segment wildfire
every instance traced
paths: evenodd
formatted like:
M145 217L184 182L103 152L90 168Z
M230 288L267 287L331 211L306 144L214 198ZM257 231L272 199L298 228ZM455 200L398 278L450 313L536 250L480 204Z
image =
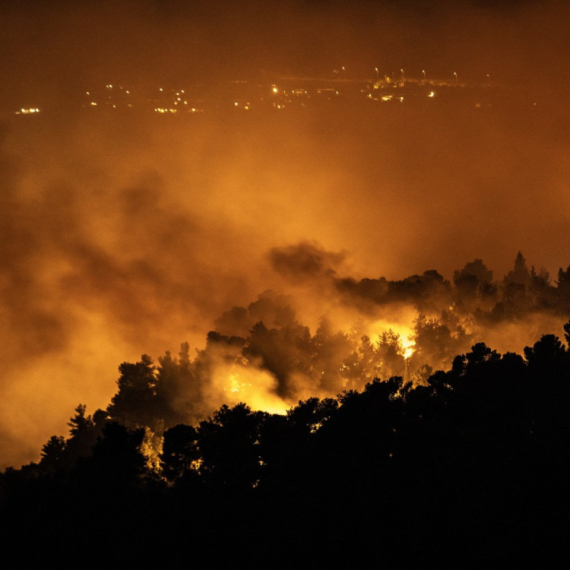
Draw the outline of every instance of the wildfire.
M214 408L224 403L234 405L243 402L247 404L254 410L263 411L274 414L284 414L289 409L290 405L275 393L276 379L268 372L253 366L244 367L234 365L228 368L225 364L216 369L214 376L213 390L210 396Z
M233 393L237 393L243 391L247 386L251 386L251 384L240 383L236 375L236 374L231 373L229 377L229 392ZM225 388L224 391L226 391Z
M408 326L380 321L376 321L372 327L373 333L369 335L373 342L377 342L381 339L382 332L391 332L398 336L399 352L406 360L410 358L414 352L415 348L415 340L413 340L413 330Z
M403 348L403 355L406 360L411 357L415 349L415 341L411 340L407 335L400 335L400 341Z
M145 426L145 434L140 450L144 456L147 468L157 474L160 470L160 454L162 453L163 441L163 436L154 432L149 428Z

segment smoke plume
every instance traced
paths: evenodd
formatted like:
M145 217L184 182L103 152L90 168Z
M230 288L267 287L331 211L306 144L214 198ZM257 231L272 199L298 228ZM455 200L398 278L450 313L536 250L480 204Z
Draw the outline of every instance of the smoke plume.
M257 330L257 347L242 355L248 362L217 365L202 390L203 414L233 392L220 384L229 377L277 407L307 396L350 387L333 369L343 367L344 349L368 336L374 344L388 328L410 339L420 312L425 316L424 329L441 340L442 353L427 358L431 367L446 364L448 356L480 338L501 351L519 349L543 332L559 332L564 316L547 305L518 299L517 288L500 289L519 249L526 256L528 269L544 267L555 290L558 269L569 264L569 117L567 104L568 7L561 2L511 1L496 6L488 2L362 2L350 7L341 2L178 2L174 1L68 2L3 3L0 71L7 87L0 96L0 341L5 353L0 390L0 442L3 466L37 459L38 448L52 434L66 432L65 420L80 401L93 410L106 407L116 390L119 363L137 360L143 352L158 356L188 340L193 358L206 348L207 331L247 339ZM476 107L453 98L428 107L403 104L371 107L347 104L305 112L232 113L218 110L190 117L164 117L138 112L118 116L82 109L85 92L110 84L128 84L141 101L149 90L199 84L224 89L231 79L276 86L283 77L330 77L344 68L346 79L420 75L495 85L500 93L490 106ZM458 309L453 272L480 258L494 274L498 297L486 296L478 284L469 298L469 276L461 282L463 309ZM278 352L290 340L308 337L322 343L312 370L302 370L304 344ZM13 112L25 106L42 108L38 117L16 116ZM398 371L402 361L395 344L395 356L384 372ZM189 402L178 394L180 410Z

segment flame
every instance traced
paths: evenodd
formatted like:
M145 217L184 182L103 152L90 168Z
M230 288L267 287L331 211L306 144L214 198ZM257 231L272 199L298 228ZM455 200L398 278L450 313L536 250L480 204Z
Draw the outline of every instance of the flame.
M229 377L229 386L230 384L229 391L232 393L237 393L243 391L247 386L251 386L251 384L240 383L238 377L233 372Z
M383 332L392 331L399 337L399 342L401 346L401 354L406 360L410 358L414 352L416 343L413 339L414 330L408 326L400 324L386 322L388 321L377 321L370 327L373 333L369 335L372 342L377 343Z
M410 358L415 350L415 341L411 340L408 335L400 335L400 339L403 349L403 355L406 360Z
M263 411L274 414L285 414L290 407L289 403L284 400L274 392L278 381L267 371L259 368L250 363L247 367L236 365L221 364L214 372L211 392L207 395L214 409L224 403L231 406L242 402L247 404L254 410Z
M145 433L143 441L140 447L140 451L144 456L147 469L156 473L160 471L161 462L160 461L160 454L162 453L163 439L164 439L162 435L155 433L149 428L145 427Z

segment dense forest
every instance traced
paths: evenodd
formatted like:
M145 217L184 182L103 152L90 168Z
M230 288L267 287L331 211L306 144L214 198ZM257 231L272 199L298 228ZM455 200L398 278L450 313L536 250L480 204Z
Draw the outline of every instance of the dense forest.
M328 274L338 288L368 304L411 303L420 312L414 324L414 350L410 355L397 332L384 330L374 342L355 327L350 333L335 330L324 318L314 334L298 322L287 298L267 293L246 308L236 307L218 319L205 348L193 359L185 342L176 358L168 352L155 363L148 355L135 363L121 363L117 391L107 408L91 414L79 404L69 422L69 436L52 436L43 447L40 461L0 474L0 505L3 551L34 561L79 562L86 559L143 566L174 564L183 567L329 566L372 563L406 564L431 562L449 565L505 564L518 560L541 562L569 557L570 505L570 413L570 320L563 326L566 344L555 334L545 334L522 354L501 353L476 340L466 323L494 323L527 313L570 314L570 269L559 272L557 287L550 284L547 274L528 269L520 253L513 269L500 284L479 259L454 274L453 285L433 271L398 282L379 280L347 281ZM233 400L247 393L252 371L269 371L276 380L264 393L286 403L312 387L316 395L302 398L281 413L258 411L240 401L209 410L208 387L222 364Z

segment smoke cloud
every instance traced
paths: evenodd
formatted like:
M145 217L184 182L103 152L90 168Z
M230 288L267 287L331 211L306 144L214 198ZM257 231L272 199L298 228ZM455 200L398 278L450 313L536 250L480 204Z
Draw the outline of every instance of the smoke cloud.
M372 336L389 327L409 336L419 312L441 319L453 271L480 257L500 281L520 249L530 265L547 268L554 282L558 268L569 265L569 112L564 100L568 84L568 7L562 2L415 2L362 2L350 7L340 2L201 2L128 0L120 2L61 2L3 3L0 72L7 86L0 96L0 341L4 355L0 392L0 439L2 467L36 459L40 447L52 433L65 433L65 422L80 401L91 410L106 406L115 390L119 362L137 360L142 352L159 355L187 340L193 349L203 349L208 330L245 338L256 323L278 328L294 319L314 336L324 315L332 328ZM501 96L487 108L444 101L429 108L404 104L378 108L349 105L303 113L204 113L196 117L90 114L80 108L84 91L110 83L124 83L140 94L158 86L221 85L233 78L267 83L285 76L326 77L344 65L350 77L422 73L451 80L455 71L464 80L499 84ZM286 357L271 370L252 355L248 371L238 369L236 377L277 406L314 389L306 375L286 369ZM536 339L536 332L559 332L562 318L532 314L515 324L497 319L484 330L490 346L508 351ZM14 116L15 109L40 105L46 112L37 117ZM237 372L221 368L214 373L215 383ZM482 332L474 325L461 338L469 342ZM448 315L449 330L459 339L456 322ZM323 393L338 386L316 386ZM205 399L214 406L218 394Z

